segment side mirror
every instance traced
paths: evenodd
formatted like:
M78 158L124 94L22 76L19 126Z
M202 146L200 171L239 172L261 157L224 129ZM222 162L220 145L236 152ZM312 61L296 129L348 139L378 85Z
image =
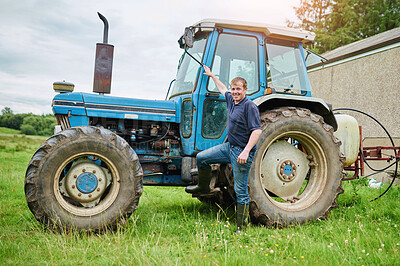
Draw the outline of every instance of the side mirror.
M192 29L188 27L186 27L185 30L184 34L183 38L184 36L184 41L186 45L190 48L194 47L193 46L193 34L194 36Z

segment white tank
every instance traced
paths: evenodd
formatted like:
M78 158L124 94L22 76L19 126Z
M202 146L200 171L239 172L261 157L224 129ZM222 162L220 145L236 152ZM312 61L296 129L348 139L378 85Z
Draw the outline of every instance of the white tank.
M353 164L356 160L359 152L360 144L360 137L359 128L357 120L353 117L349 115L343 114L334 114L337 121L338 127L337 131L333 133L341 142L342 144L340 148L341 152L345 155L346 159L344 163L345 167Z

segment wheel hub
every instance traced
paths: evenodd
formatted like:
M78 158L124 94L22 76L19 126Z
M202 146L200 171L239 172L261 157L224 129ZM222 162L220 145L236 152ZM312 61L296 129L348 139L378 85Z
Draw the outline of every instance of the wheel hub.
M74 162L71 167L64 179L60 182L59 186L61 194L69 197L86 207L93 207L99 202L101 197L105 191L107 186L110 184L109 175L104 168L98 165L89 159L81 159Z
M85 172L85 173L80 174L76 181L76 186L79 191L83 193L91 193L96 189L98 184L98 180L96 176L92 173L88 172L90 173Z
M261 163L261 177L265 188L276 195L285 200L290 199L297 196L309 170L309 161L306 154L286 141L278 141L270 145Z
M284 181L289 182L295 179L296 177L296 172L297 168L295 163L293 161L289 160L285 160L285 161L280 164L280 166L278 163L278 176Z

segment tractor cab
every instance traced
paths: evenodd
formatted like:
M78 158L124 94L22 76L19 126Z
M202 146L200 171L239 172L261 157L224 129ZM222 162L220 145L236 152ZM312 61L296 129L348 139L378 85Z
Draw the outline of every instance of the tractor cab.
M169 94L169 98L185 93L190 93L203 88L198 86L201 81L202 70L196 60L211 67L212 72L229 88L230 80L237 76L245 78L248 83L248 95L254 98L265 93L281 93L302 94L310 96L311 87L307 76L303 44L311 43L314 39L314 34L307 32L264 24L245 22L207 19L199 22L189 27L193 41L188 46L185 41L188 37L186 32L178 41L181 47L185 50L179 62L177 77L172 90ZM207 84L204 88L206 92L219 92L213 84ZM316 54L307 53L310 59ZM266 88L270 89L264 92Z
M168 99L182 98L181 109L181 132L184 154L191 155L226 141L226 105L224 96L219 93L215 85L205 74L201 64L209 66L211 70L229 89L231 80L239 76L245 78L248 84L247 97L253 101L257 100L259 105L265 104L268 100L272 107L286 105L301 105L301 99L307 97L307 102L302 104L308 106L310 101L322 106L321 110L328 114L329 110L325 103L311 97L311 86L308 77L305 57L310 61L316 55L305 50L302 45L310 43L314 40L314 34L298 30L256 23L211 19L205 19L185 29L185 34L177 41L184 51L180 59L175 83L167 95Z

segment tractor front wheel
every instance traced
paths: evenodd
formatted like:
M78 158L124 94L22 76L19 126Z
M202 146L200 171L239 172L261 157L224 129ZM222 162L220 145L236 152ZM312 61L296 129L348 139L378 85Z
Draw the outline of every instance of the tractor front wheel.
M337 206L336 199L343 191L341 186L343 175L343 157L339 150L340 142L333 134L333 128L324 122L322 117L309 111L308 109L287 107L277 109L263 113L261 117L263 132L257 144L258 149L251 168L249 181L250 213L253 221L269 226L282 226L301 223L326 217L331 209Z
M142 178L143 174L136 154L126 141L108 130L94 127L78 127L68 129L53 136L43 143L32 157L26 173L25 192L28 205L37 220L45 224L58 229L70 229L102 231L106 228L111 228L118 224L124 223L127 218L136 210L143 188Z

